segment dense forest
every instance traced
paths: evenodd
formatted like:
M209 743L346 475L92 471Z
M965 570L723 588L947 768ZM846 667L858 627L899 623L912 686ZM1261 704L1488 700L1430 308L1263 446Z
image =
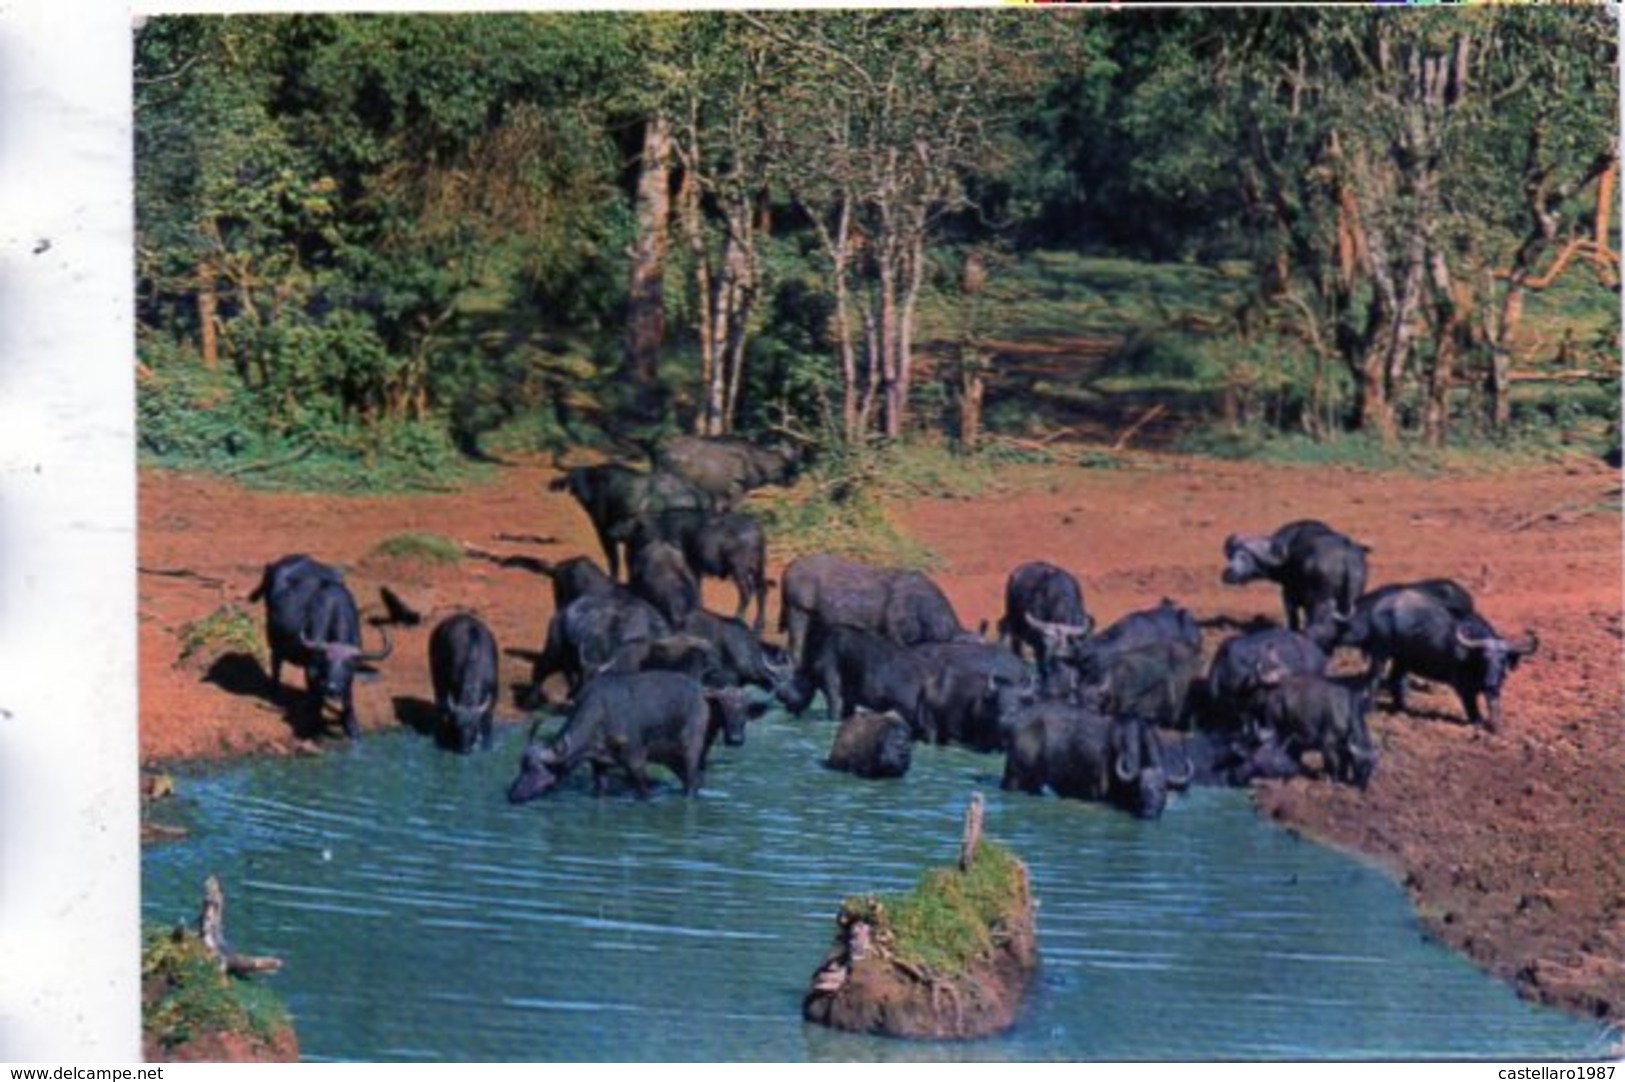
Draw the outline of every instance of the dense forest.
M631 446L662 431L792 433L829 448L922 435L969 450L988 439L1063 432L1116 388L1136 404L1170 402L1214 427L1434 446L1498 439L1533 428L1617 430L1619 386L1617 222L1617 26L1605 7L960 10L410 16L328 15L151 18L136 31L135 100L139 418L143 450L159 460L246 472L315 453L436 466L488 455L493 447Z

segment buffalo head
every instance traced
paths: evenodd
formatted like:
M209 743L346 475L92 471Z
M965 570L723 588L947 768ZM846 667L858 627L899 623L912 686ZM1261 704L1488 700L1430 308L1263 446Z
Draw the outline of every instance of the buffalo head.
M317 690L327 699L345 700L359 667L386 659L392 651L392 643L387 631L379 626L379 632L384 641L383 649L373 652L363 651L358 644L313 640L301 633L300 642L306 652L305 667L307 687Z
M515 804L524 803L542 796L556 786L563 774L561 758L553 748L545 744L531 743L522 755L519 774L511 785L508 794L509 802Z
M1540 643L1535 634L1528 630L1516 643L1501 637L1483 620L1471 615L1458 623L1455 629L1454 642L1458 659L1475 667L1488 708L1487 727L1492 731L1498 730L1501 722L1500 691L1507 675L1516 668L1521 659L1536 652Z
M1285 556L1275 546L1271 537L1252 535L1233 535L1228 536L1224 543L1225 568L1221 576L1223 583L1231 585L1244 584L1260 578L1266 578L1280 566Z

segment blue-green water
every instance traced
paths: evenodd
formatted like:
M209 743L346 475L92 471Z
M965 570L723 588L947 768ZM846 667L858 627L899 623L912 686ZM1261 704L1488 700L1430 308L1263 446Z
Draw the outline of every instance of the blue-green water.
M492 753L459 758L405 732L376 737L317 759L261 761L183 779L177 817L193 836L144 853L143 918L163 924L194 919L205 875L220 874L228 894L227 931L239 949L285 960L271 983L289 1005L307 1058L372 1060L889 1060L1541 1058L1595 1056L1604 1047L1598 1027L1528 1004L1421 935L1402 890L1379 872L1257 821L1244 793L1201 790L1173 800L1161 822L1145 823L1099 806L999 792L997 757L918 746L912 772L900 781L866 782L819 767L833 727L771 718L752 725L747 747L715 749L706 790L689 800L668 784L645 804L625 795L590 797L585 768L549 798L515 808L504 800L526 734L503 729ZM987 799L986 831L1027 861L1039 907L1040 974L1011 1033L965 1044L892 1041L833 1033L800 1021L800 998L830 942L838 899L848 893L907 889L925 866L952 861L970 791Z

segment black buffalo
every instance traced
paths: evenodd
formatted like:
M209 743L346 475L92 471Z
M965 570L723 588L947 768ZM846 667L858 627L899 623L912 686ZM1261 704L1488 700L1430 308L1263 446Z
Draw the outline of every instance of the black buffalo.
M1239 585L1263 578L1280 584L1288 629L1298 632L1325 607L1347 615L1364 590L1367 572L1365 556L1371 550L1317 520L1300 520L1283 526L1270 535L1230 535L1223 544L1226 565L1221 577L1226 584Z
M1097 634L1076 644L1067 660L1085 684L1097 684L1104 679L1113 659L1121 653L1155 644L1168 643L1182 645L1199 653L1202 645L1201 630L1188 610L1165 598L1155 607L1126 614Z
M926 735L925 688L930 674L925 664L909 650L871 631L842 625L818 626L809 644L807 661L779 697L786 707L798 716L807 709L815 692L822 692L831 717L838 720L859 706L878 711L895 711L908 722L916 738Z
M1260 666L1266 664L1284 671L1324 674L1328 663L1327 655L1307 637L1284 629L1270 629L1232 637L1221 643L1208 670L1207 678L1192 688L1191 713L1204 727L1222 732L1234 732L1246 724L1261 686L1258 676Z
M1266 659L1259 671L1260 690L1253 707L1256 724L1274 734L1281 747L1295 757L1312 750L1319 752L1326 777L1365 788L1376 766L1377 757L1365 721L1370 696L1365 688L1354 688L1317 674L1287 671Z
M674 546L661 541L651 541L636 550L632 556L629 582L632 592L654 606L672 627L681 625L700 605L700 588L681 551Z
M1021 712L1012 727L1001 787L1038 795L1047 787L1061 797L1106 802L1143 818L1158 819L1165 808L1168 790L1186 788L1194 774L1190 769L1172 777L1166 768L1161 745L1150 726L1141 719L1117 718L1057 702L1041 702Z
M924 664L928 673L925 689L923 738L940 743L957 743L983 752L1002 750L1006 743L1005 724L1020 708L1036 698L1034 682L1022 662L1005 649L991 643L949 642L920 644L910 648L910 652Z
M281 688L280 671L285 660L304 666L307 703L313 722L319 724L323 703L330 699L339 703L342 727L350 738L359 738L360 730L353 702L353 682L359 667L386 659L393 648L386 630L379 628L385 644L378 652L365 652L360 647L360 621L356 603L340 572L304 555L288 555L266 566L260 584L249 594L249 601L265 600L273 695Z
M635 554L651 542L667 542L680 550L695 577L710 576L730 580L739 592L735 618L744 619L751 599L756 601L755 629L759 634L764 627L767 585L765 536L759 522L751 516L743 514L715 514L694 510L674 510L638 516L625 527L630 552Z
M1032 648L1041 674L1050 673L1053 659L1069 655L1074 645L1089 635L1094 623L1086 611L1081 586L1073 575L1052 564L1036 560L1018 566L1008 576L1005 592L1005 612L998 624L999 642L1008 645L1020 658L1024 647Z
M1198 648L1181 639L1150 642L1111 652L1105 661L1097 665L1095 679L1079 688L1083 702L1107 713L1142 717L1154 724L1169 727L1184 727L1189 717L1187 707L1191 688L1200 671L1201 656Z
M732 747L744 744L746 719L743 696L736 691L709 691L690 678L671 672L648 672L626 675L606 675L592 681L583 692L561 730L549 742L532 741L522 755L519 774L509 789L508 800L519 804L543 795L584 760L592 766L596 794L605 793L609 768L618 768L630 775L640 799L649 794L648 764L660 764L676 774L686 795L693 795L702 785L708 753L718 734Z
M758 634L740 620L723 617L699 608L689 615L679 629L684 633L709 643L713 651L711 673L716 682L726 686L754 686L766 691L775 691L793 675L795 666L779 647L763 642Z
M1447 684L1459 695L1468 723L1497 730L1501 722L1500 692L1505 681L1521 660L1538 650L1538 638L1530 631L1514 642L1503 637L1477 613L1461 616L1432 594L1404 589L1375 602L1365 614L1359 643L1369 659L1367 678L1372 687L1386 675L1396 710L1405 710L1405 676L1410 673ZM1482 714L1478 705L1481 696L1488 710Z
M710 496L720 510L731 510L750 490L769 485L787 485L793 481L803 459L799 447L784 444L762 447L738 437L675 436L662 440L654 449L651 460L657 469L678 476Z
M790 652L798 663L804 659L809 630L815 625L843 625L871 630L901 645L951 641L975 635L964 630L941 588L920 572L875 568L828 554L815 554L798 558L787 567L782 580L780 630L788 634Z
M447 747L466 753L478 742L482 748L491 748L498 683L498 648L494 636L484 623L470 614L458 613L443 619L430 634L429 663L438 723L437 738Z
M1164 760L1182 765L1191 776L1191 785L1218 787L1243 787L1256 780L1286 779L1298 776L1301 772L1298 757L1284 749L1273 733L1263 733L1259 739L1246 738L1239 734L1229 735L1201 732L1165 745Z
M635 641L664 638L671 633L671 627L657 609L640 598L617 591L605 594L593 594L579 598L554 614L548 626L544 649L533 665L530 689L522 701L531 706L541 701L543 681L555 673L564 673L572 696L578 691L587 675L611 662L617 650Z
M910 726L893 712L873 713L861 709L841 721L824 764L830 768L866 778L891 778L904 776L910 768L913 742Z
M1363 594L1356 602L1352 612L1345 614L1323 609L1305 633L1324 649L1331 649L1337 646L1363 647L1370 634L1370 615L1377 605L1400 593L1414 593L1431 597L1457 618L1464 618L1475 613L1474 601L1469 591L1456 581L1444 577L1413 582L1388 584Z
M588 515L607 560L610 578L619 579L622 541L617 535L624 532L624 526L638 515L674 509L710 510L713 505L712 497L677 476L662 472L646 473L617 463L573 468L549 484L552 491L568 491Z

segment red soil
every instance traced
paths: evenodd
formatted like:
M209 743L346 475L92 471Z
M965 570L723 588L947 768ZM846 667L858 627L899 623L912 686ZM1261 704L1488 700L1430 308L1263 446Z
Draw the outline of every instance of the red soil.
M1135 454L1115 469L1033 468L1011 473L1009 487L967 500L916 500L892 508L900 523L942 557L936 575L968 624L1000 614L1005 575L1022 560L1047 559L1078 572L1091 610L1104 622L1169 595L1206 617L1280 617L1278 591L1263 584L1234 589L1219 584L1221 540L1232 531L1264 531L1295 517L1321 517L1372 545L1372 584L1443 575L1462 580L1503 635L1537 630L1541 649L1510 679L1501 733L1466 728L1452 693L1439 689L1411 697L1421 715L1376 714L1371 721L1382 759L1368 791L1304 781L1257 790L1260 811L1295 829L1376 860L1403 880L1428 931L1532 996L1590 1016L1625 1018L1625 747L1622 739L1620 475L1585 461L1482 475L1427 478L1316 467L1268 467ZM396 726L398 697L428 700L427 632L444 613L463 606L487 619L504 649L538 650L551 606L548 580L474 559L441 568L368 555L380 541L405 532L434 532L490 550L561 558L598 551L584 516L567 496L548 492L549 467L527 464L505 468L490 485L453 494L361 498L252 492L224 480L144 470L140 495L141 758L146 766L188 758L289 752L297 745L283 711L266 701L257 665L179 664L181 628L231 602L261 617L244 599L271 558L302 551L345 567L364 609L378 609L376 586L386 583L426 615L422 626L395 631L396 651L375 683L358 685L357 708L366 729ZM493 540L499 531L551 535L559 542L542 548ZM732 613L732 588L707 583L708 606ZM504 683L524 681L530 662L505 655ZM285 667L285 680L302 687L302 674ZM185 570L202 579L155 574Z

